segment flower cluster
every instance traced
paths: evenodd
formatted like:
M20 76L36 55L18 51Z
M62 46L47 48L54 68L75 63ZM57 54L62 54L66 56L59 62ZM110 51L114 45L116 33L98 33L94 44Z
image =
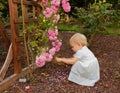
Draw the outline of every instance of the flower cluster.
M43 13L46 18L50 18L52 15L57 13L60 6L60 2L61 0L52 0L51 3L51 7L46 7L44 12ZM69 2L68 1L70 0L62 0L62 5L63 8L65 12L70 12L71 8ZM48 0L42 0L42 3L47 5L48 4Z
M60 5L61 0L51 0L51 2L50 2L47 0L43 0L40 2L43 10L43 14L44 16L47 20L51 20L51 21L53 25L51 26L54 26L47 29L47 33L46 37L48 38L50 42L52 47L51 48L46 50L44 48L42 51L40 55L36 57L36 64L39 68L40 67L44 66L46 62L50 62L53 58L53 57L55 54L55 53L59 51L62 44L61 40L59 40L58 35L58 30L56 25L54 24L57 24L60 18L60 14L59 16L58 12ZM70 12L71 8L69 2L69 0L62 0L62 6L64 11L66 12ZM40 1L34 0L35 1L39 2Z
M41 54L41 55L36 57L36 64L39 68L40 67L44 66L46 62L49 62L54 58L52 57L56 54L55 53L59 51L62 44L62 42L58 39L57 35L58 37L58 30L53 31L55 30L48 30L48 32L47 36L51 42L52 46L51 50L50 48L48 52L45 51L47 50L43 50Z
M59 40L57 36L58 36L58 32L57 28L54 32L54 30L48 30L48 37L51 42L53 47L52 50L56 50L54 51L57 52L59 51L62 44L63 43Z

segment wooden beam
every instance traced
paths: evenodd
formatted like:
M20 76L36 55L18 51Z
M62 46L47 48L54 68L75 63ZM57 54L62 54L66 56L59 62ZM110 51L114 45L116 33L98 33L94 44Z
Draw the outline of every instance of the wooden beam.
M2 69L0 71L0 80L1 82L4 78L10 64L13 58L13 54L12 51L13 53L12 48L12 42L9 48L7 56L3 66L2 65Z
M32 5L36 6L36 3L33 1L24 0L23 3L25 5ZM21 4L21 0L13 0L13 3L20 4Z
M17 4L13 3L13 0L8 0L9 2L10 17L11 31L12 37L12 41L13 47L12 45L13 50L13 54L14 68L14 73L20 73L22 69L21 66L21 61L19 60L17 60L17 56L20 56L20 49L19 48L20 44L15 41L17 40L15 40L18 36L18 31L19 27L18 29L18 24L15 24L14 22L16 18L17 20L18 16L18 12L17 8L18 10Z
M14 40L19 43L22 42L23 42L24 38L19 36L20 37L18 37Z
M14 74L9 77L10 78L7 78L1 82L0 83L0 93L11 86L13 84L14 84L15 81L22 76L25 76L30 70L31 68L33 70L37 68L36 64L34 64L36 63L32 64L29 66L23 69L21 73L17 74Z

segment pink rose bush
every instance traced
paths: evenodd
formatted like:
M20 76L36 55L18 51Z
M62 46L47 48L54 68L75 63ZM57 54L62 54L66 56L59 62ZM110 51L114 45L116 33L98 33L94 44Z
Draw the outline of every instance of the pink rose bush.
M55 54L55 53L59 51L62 44L62 42L58 39L57 35L58 37L58 30L53 31L55 30L48 30L47 36L51 43L52 47L53 48L50 48L48 52L44 52L44 50L41 54L41 55L36 57L36 64L39 68L40 67L44 66L46 62L48 62L52 61L53 57Z
M47 51L47 49L43 51L41 51L40 55L37 55L36 58L36 65L39 67L43 67L46 63L47 62L53 61L52 60L53 58L57 51L58 52L59 52L62 45L62 42L58 37L59 34L58 31L56 24L59 22L60 16L58 13L59 8L60 8L61 3L62 1L62 6L64 11L66 12L70 12L71 8L70 3L69 5L69 0L51 0L49 3L49 0L43 0L40 2L43 10L42 11L45 18L43 19L47 20L52 23L51 27L49 27L45 30L47 30L47 32L46 36L50 42L51 46ZM40 1L37 0L33 0L38 2Z

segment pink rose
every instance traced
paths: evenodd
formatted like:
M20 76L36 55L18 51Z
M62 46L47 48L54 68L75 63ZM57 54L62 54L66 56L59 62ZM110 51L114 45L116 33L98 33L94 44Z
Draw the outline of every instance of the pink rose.
M46 18L50 18L51 17L53 13L52 9L47 7L43 13Z
M43 67L45 64L46 57L42 56L38 57L37 55L36 60L36 65L39 67Z
M60 0L52 0L51 3L51 7L53 10L54 14L57 13L58 10L60 5Z
M54 55L56 51L55 47L54 47L50 49L49 52L52 56Z
M58 6L51 6L51 8L54 14L56 14L59 8Z
M62 6L65 12L70 12L71 8L70 4L68 2L63 4L62 5Z
M57 39L58 31L57 30L53 31L55 30L48 30L48 32L47 36L51 42L52 41L53 41Z
M56 43L55 49L56 47L56 52L58 52L59 51L62 44L63 43L58 40Z
M50 36L48 37L50 41L53 41L57 39L57 37L55 36Z
M55 45L56 47L56 42L55 41L53 42L52 43L53 48Z
M46 62L48 62L52 61L53 57L51 54L48 54L47 59L46 57Z
M60 4L60 0L52 0L51 3L51 5L56 6L58 6L59 8Z
M55 46L56 51L57 53L60 49L60 47L59 46Z

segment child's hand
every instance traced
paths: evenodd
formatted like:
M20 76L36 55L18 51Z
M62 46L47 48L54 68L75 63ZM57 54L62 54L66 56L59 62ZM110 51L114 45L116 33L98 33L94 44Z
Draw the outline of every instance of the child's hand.
M56 57L55 56L55 60L58 62L62 62L62 58Z

